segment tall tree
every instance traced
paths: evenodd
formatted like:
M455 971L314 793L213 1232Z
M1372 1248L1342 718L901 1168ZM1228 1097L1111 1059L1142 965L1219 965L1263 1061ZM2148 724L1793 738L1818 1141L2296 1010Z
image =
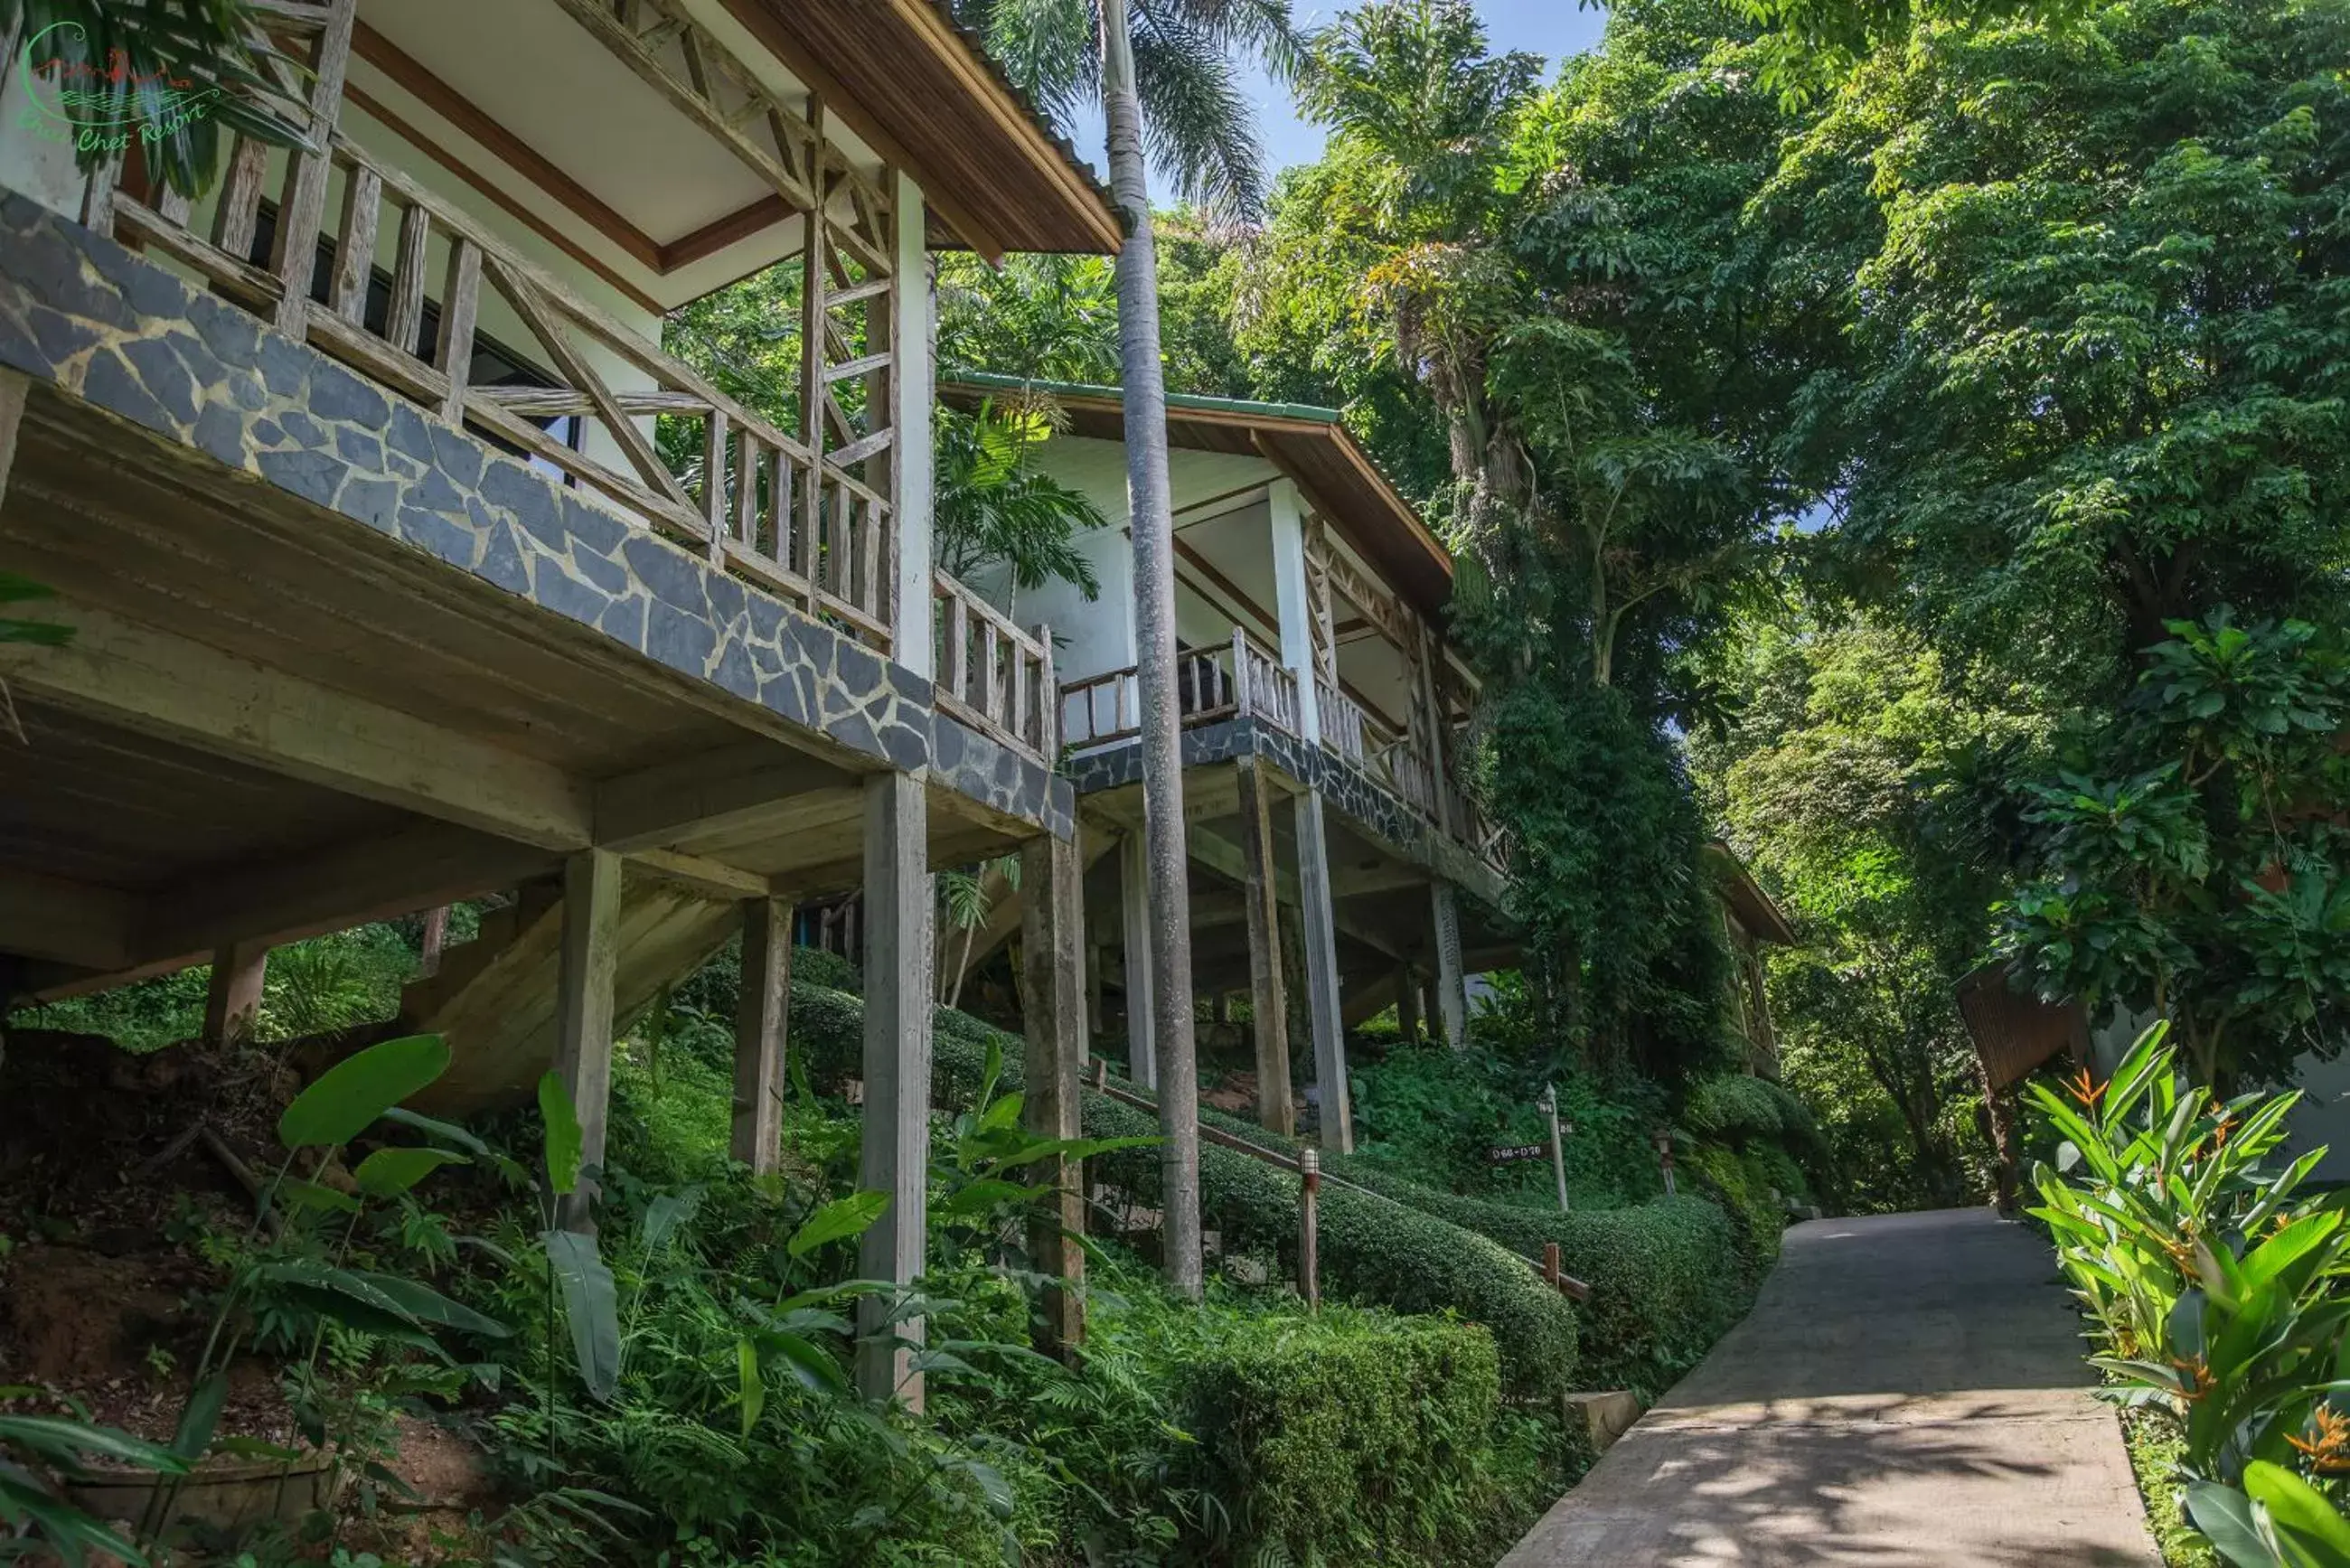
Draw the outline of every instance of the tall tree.
M1909 625L1950 663L1997 670L2065 724L2054 743L2014 757L1991 793L2016 808L2012 953L2048 995L2174 1012L2200 1075L2286 1072L2295 1051L2340 1049L2350 978L2337 954L2350 889L2326 817L2341 807L2339 648L2321 632L2350 613L2350 237L2342 196L2350 186L2350 8L2336 0L2120 0L2074 23L1924 26L1913 46L1876 55L1838 88L1753 210L1757 224L1786 237L1790 269L1850 280L1836 302L1841 352L1816 355L1786 442L1834 504L1820 556L1842 588Z
M1176 691L1172 520L1153 228L1146 155L1156 152L1186 191L1237 217L1253 216L1263 200L1262 166L1251 117L1237 86L1235 55L1247 50L1285 64L1288 33L1286 0L965 0L960 14L982 29L1015 79L1064 119L1088 88L1099 89L1113 194L1127 232L1116 265L1130 518L1136 554L1137 639L1153 988L1152 1030L1163 1132L1163 1266L1171 1287L1196 1300L1203 1290L1199 1193L1196 1058L1180 724Z
M1138 659L1149 906L1152 928L1152 1043L1157 1060L1162 1137L1162 1241L1164 1272L1176 1293L1198 1300L1204 1286L1199 1190L1196 1061L1180 712L1176 690L1172 516L1151 213L1125 0L1102 0L1102 88L1114 197L1126 221L1127 235L1118 261L1130 521L1135 548Z
M1762 174L1752 144L1770 145L1771 102L1709 78L1710 62L1666 60L1627 86L1572 70L1547 94L1533 56L1491 53L1482 25L1463 0L1378 0L1314 36L1301 81L1307 112L1333 129L1322 166L1287 182L1264 242L1269 279L1243 345L1320 328L1334 353L1377 358L1437 410L1445 431L1446 475L1430 512L1456 546L1455 625L1486 675L1484 794L1514 836L1513 895L1555 1024L1604 1055L1670 1076L1721 1052L1720 954L1698 858L1706 837L1669 737L1699 697L1679 668L1752 575L1774 495L1717 410L1729 372L1697 377L1684 365L1741 362L1731 322L1744 279L1717 280L1692 225L1735 208ZM1638 187L1619 146L1669 142L1682 187L1670 201ZM1727 149L1745 156L1708 190L1690 168ZM1632 30L1668 5L1638 5L1617 11L1609 36ZM1682 350L1711 344L1713 362Z

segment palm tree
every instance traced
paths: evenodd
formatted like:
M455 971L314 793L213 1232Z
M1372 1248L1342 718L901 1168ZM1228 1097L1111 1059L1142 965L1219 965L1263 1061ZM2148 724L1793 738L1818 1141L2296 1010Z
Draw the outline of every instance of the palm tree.
M1176 700L1172 526L1153 232L1146 151L1173 171L1180 191L1234 219L1253 218L1262 208L1264 179L1252 118L1236 79L1238 55L1258 54L1285 75L1294 62L1286 0L962 0L962 19L981 29L1016 82L1063 119L1097 85L1103 108L1113 197L1127 232L1116 265L1131 523L1135 540L1138 659L1153 986L1152 1037L1160 1089L1164 1272L1171 1289L1194 1300L1202 1293L1195 1051L1179 711Z
M1287 0L1128 0L1118 6L1129 47L1144 149L1150 161L1172 179L1176 195L1231 221L1253 221L1263 212L1267 181L1253 111L1241 79L1243 62L1261 61L1285 80L1297 62ZM1003 70L1066 131L1104 89L1108 6L1104 0L954 0L958 19L979 33Z

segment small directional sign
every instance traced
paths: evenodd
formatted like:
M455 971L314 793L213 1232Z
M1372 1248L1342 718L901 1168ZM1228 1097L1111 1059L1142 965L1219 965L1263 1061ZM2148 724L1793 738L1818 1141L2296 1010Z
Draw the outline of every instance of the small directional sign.
M1546 1158L1550 1153L1547 1145L1538 1143L1515 1146L1496 1146L1489 1148L1489 1163L1497 1164Z

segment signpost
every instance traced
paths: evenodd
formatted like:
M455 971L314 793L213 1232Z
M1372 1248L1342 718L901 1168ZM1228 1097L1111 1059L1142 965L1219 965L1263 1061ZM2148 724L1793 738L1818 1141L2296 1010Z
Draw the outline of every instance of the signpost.
M1489 1147L1488 1163L1498 1165L1539 1159L1547 1156L1553 1165L1558 1199L1563 1211L1571 1209L1564 1168L1563 1137L1573 1131L1571 1125L1563 1124L1558 1116L1555 1086L1546 1087L1538 1106L1549 1123L1547 1143Z
M1555 1086L1547 1085L1540 1105L1548 1121L1549 1151L1553 1165L1558 1200L1563 1212L1571 1209L1564 1167L1562 1126L1558 1114Z

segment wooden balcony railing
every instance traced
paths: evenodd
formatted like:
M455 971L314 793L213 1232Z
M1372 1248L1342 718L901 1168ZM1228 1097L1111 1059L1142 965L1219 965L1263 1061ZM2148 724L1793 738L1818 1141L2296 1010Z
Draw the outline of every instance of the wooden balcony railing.
M1453 781L1446 781L1448 812L1454 836L1497 872L1508 874L1508 852L1505 836L1500 826L1490 820L1472 798Z
M1299 694L1294 673L1249 639L1244 630L1236 628L1230 642L1180 654L1176 667L1180 721L1186 729L1246 714L1269 722L1294 735L1302 734ZM1129 666L1065 684L1060 690L1063 727L1070 745L1088 747L1113 743L1139 734L1140 722L1137 666Z
M1042 625L1027 633L955 578L942 570L934 572L933 626L938 707L1012 745L1049 767L1055 763L1060 745L1050 629Z
M340 130L359 0L265 0L252 18L285 57L268 63L307 143L284 152L236 135L205 234L192 230L188 199L131 176L140 161L120 159L90 186L82 216L90 227L172 260L232 301L434 413L593 490L642 526L682 541L868 645L888 650L895 624L896 536L889 488L896 361L889 348L897 293L890 199L827 140L815 98L787 104L671 0L633 0L626 7L562 0L563 10L765 180L803 221L799 417L789 433L753 412L403 173L359 148ZM532 362L532 387L471 385L484 292L505 304L528 339L495 346ZM267 223L265 264L255 244Z
M1432 821L1437 815L1435 775L1429 763L1406 734L1372 717L1365 708L1329 680L1316 676L1316 695L1323 743Z
M185 203L164 199L153 209L120 192L112 202L116 232L172 256L227 297L270 321L297 317L311 345L437 414L538 460L617 504L643 525L685 542L880 649L889 647L894 540L889 498L842 470L846 451L817 463L807 446L725 395L690 368L620 324L463 214L337 134L328 157L344 196L318 230L335 257L326 299L288 295L287 269L264 269L248 262L260 210L266 149L239 137L209 237L190 231ZM530 330L559 387L470 386L474 332L485 290L503 301ZM699 426L699 459L681 473L660 456L651 427L671 417ZM617 468L536 423L569 417L603 434L626 461ZM379 234L396 224L398 237L388 306L370 321L369 293ZM597 360L621 364L652 386L615 390L597 368ZM427 275L435 250L443 257L438 279Z

